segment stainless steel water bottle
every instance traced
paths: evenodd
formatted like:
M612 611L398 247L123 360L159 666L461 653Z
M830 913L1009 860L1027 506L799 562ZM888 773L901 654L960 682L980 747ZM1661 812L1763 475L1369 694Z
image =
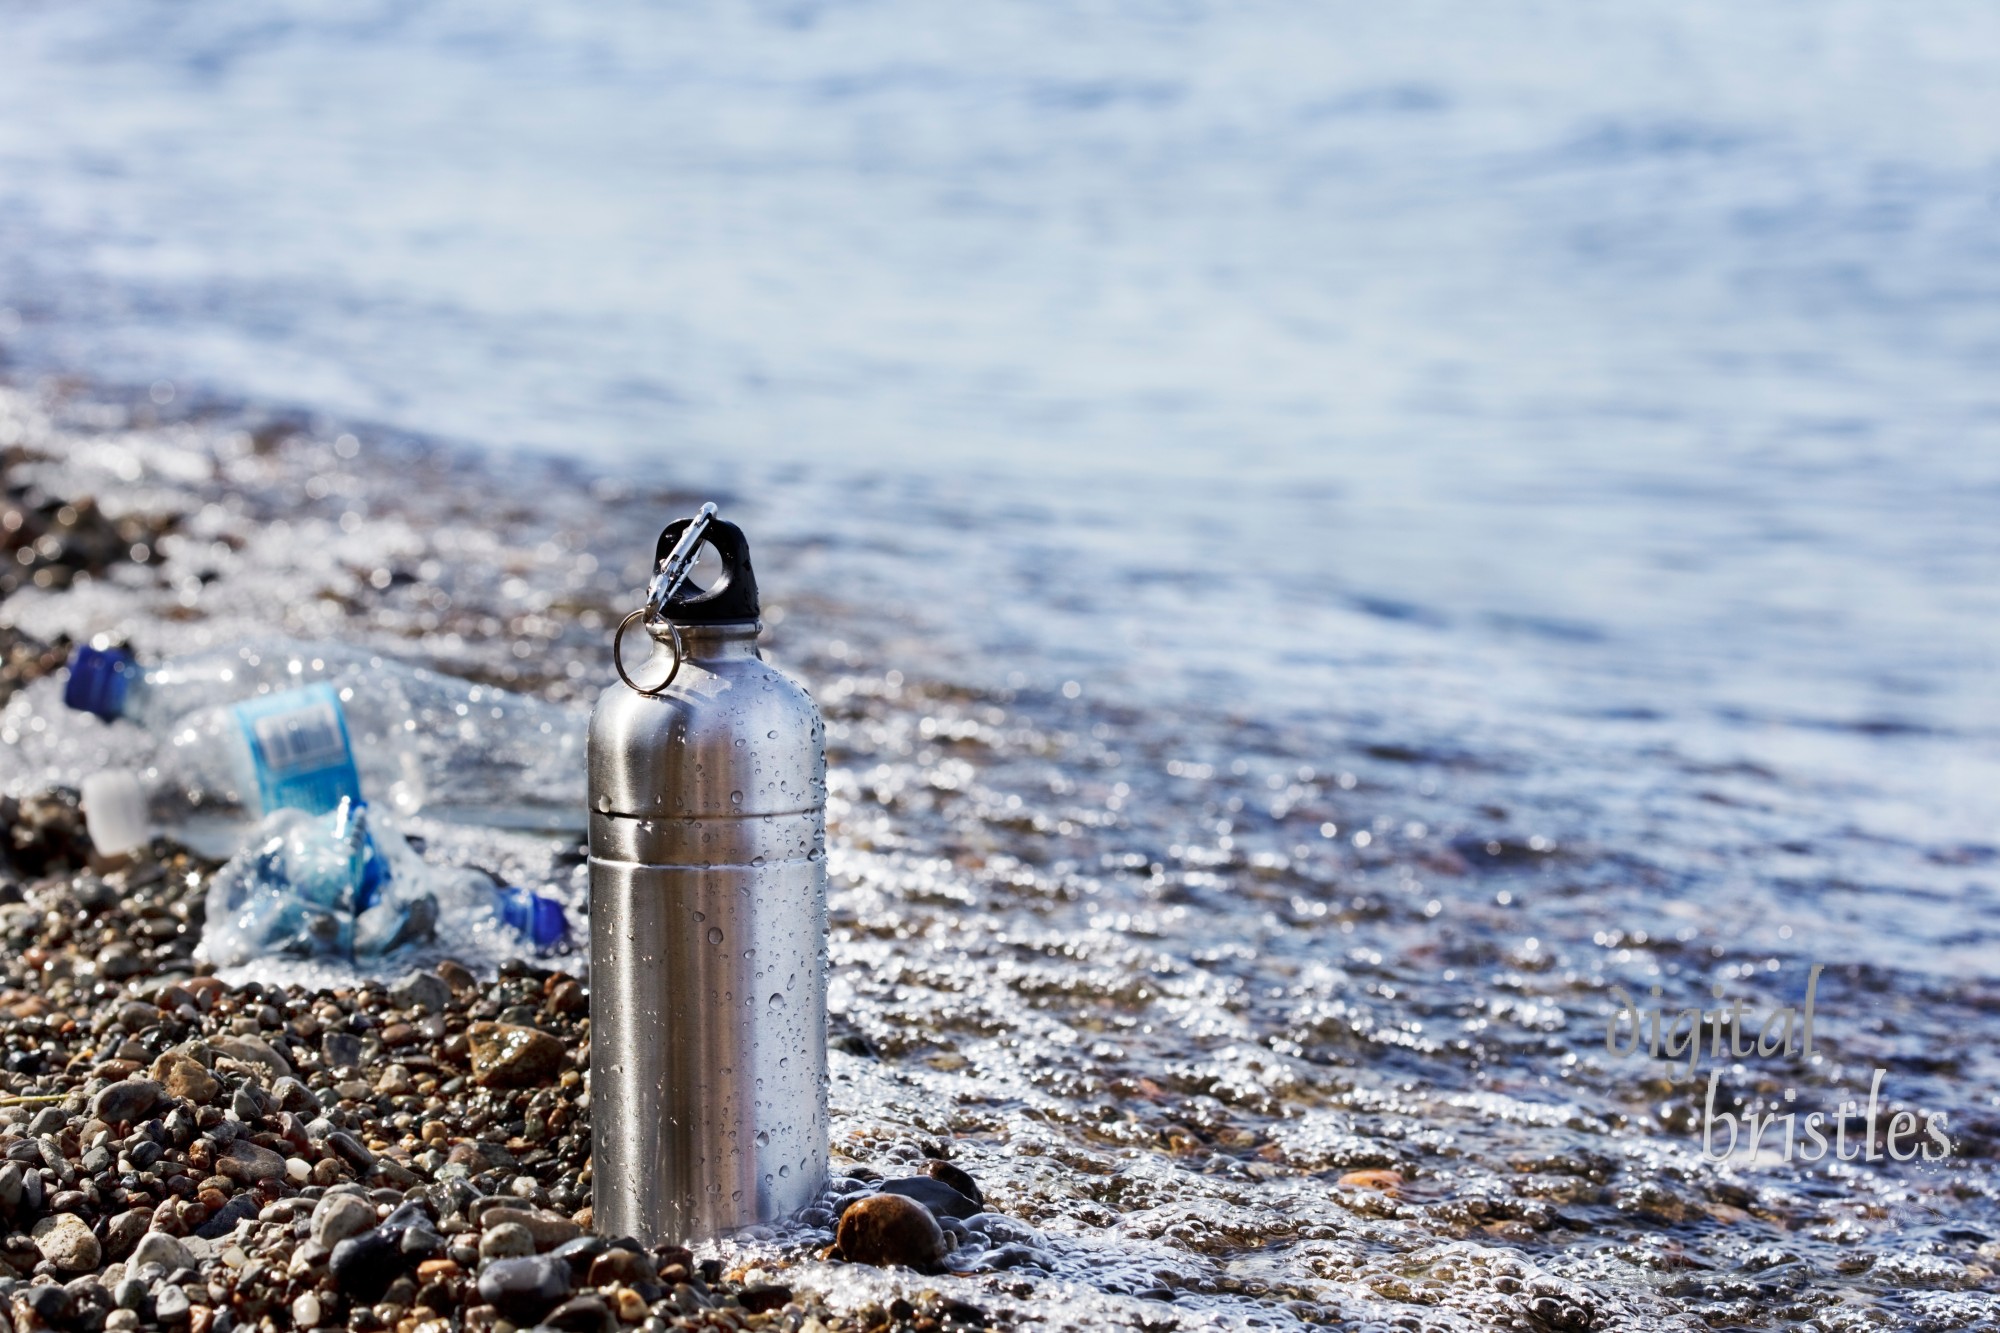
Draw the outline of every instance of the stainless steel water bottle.
M661 533L647 606L627 617L613 646L620 680L600 695L589 732L591 1007L594 1226L605 1235L632 1235L649 1244L700 1240L786 1215L812 1202L823 1188L827 1165L825 770L823 725L805 688L760 658L757 586L742 532L709 507ZM633 622L642 621L654 644L650 660L629 674L617 650ZM704 543L720 557L722 572L712 588L700 589L687 576Z

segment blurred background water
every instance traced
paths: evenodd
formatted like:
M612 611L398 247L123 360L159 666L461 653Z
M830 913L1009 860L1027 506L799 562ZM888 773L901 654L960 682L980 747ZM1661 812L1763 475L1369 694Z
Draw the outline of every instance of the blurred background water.
M1248 691L1260 708L1413 711L1440 733L1513 729L1538 714L1593 721L1562 745L1670 744L1794 766L1844 790L1843 815L1884 834L1990 841L2000 801L2000 80L2000 16L1981 4L1482 6L1039 4L935 11L896 3L636 6L10 4L0 54L0 327L9 366L277 400L489 445L568 451L658 479L789 499L777 523L895 552L879 591L938 611L966 658L1110 678L1145 695ZM1401 673L1365 687L1350 668L1378 653L1451 673L1448 691Z
M1976 3L1323 4L480 4L64 5L6 0L0 22L0 346L17 381L51 373L287 405L509 452L558 452L659 484L720 490L755 534L790 551L787 575L907 627L883 667L1116 702L1160 750L1223 763L1245 727L1287 751L1446 802L1451 825L1503 791L1521 829L1643 860L1658 873L1522 927L1567 938L1671 907L1730 945L1972 983L1992 979L2000 788L2000 11Z

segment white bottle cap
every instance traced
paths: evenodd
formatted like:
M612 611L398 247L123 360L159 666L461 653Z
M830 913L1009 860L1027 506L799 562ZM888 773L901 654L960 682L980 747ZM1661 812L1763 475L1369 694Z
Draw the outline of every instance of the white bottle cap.
M128 769L110 769L91 775L83 780L81 787L82 805L87 829L98 854L114 856L145 845L150 841L146 798L137 773Z

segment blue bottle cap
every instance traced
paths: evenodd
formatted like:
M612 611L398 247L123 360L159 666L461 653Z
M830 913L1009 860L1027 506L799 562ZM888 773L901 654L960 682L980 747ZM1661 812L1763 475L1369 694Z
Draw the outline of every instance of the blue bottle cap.
M134 658L127 650L117 648L101 649L85 644L76 647L69 664L69 673L64 692L64 704L73 709L90 712L108 721L121 716L135 666Z
M561 903L555 899L514 886L498 888L502 922L538 950L549 948L560 942L567 934L566 917Z
M537 949L550 948L560 943L567 935L566 915L560 902L552 897L541 895L531 895L532 901L531 923L529 937Z

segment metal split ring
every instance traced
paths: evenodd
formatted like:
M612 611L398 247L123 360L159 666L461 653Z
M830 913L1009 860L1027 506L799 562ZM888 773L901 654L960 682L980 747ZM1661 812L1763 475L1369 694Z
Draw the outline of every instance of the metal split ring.
M622 638L631 624L645 615L647 608L643 607L628 614L621 622L614 636L613 648L614 666L621 680L636 693L645 697L656 697L670 686L676 677L686 656L679 626L671 622L665 622L670 632L670 641L674 659L672 668L659 684L649 689L640 687L627 672L622 661Z

